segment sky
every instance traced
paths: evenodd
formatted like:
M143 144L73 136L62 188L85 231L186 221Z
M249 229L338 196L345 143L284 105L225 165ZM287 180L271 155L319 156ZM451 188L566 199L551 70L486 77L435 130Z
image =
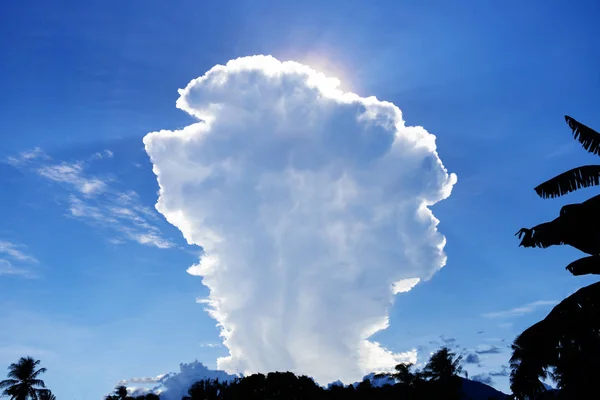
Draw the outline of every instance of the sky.
M327 371L348 381L371 369L400 360L424 363L431 352L446 344L462 355L469 375L508 393L507 368L511 342L519 332L545 316L556 303L594 278L572 276L563 268L579 254L567 246L542 250L519 248L514 232L554 218L562 205L589 198L594 188L549 201L538 198L532 187L576 165L598 162L572 139L563 118L565 113L592 127L600 127L596 104L600 83L596 2L385 1L368 3L357 1L114 1L35 1L0 4L0 142L0 368L25 355L36 356L47 369L46 384L61 398L101 398L123 379L153 377L180 370L180 364L197 361L233 372L295 367L327 382ZM403 280L402 291L394 295L393 283Z

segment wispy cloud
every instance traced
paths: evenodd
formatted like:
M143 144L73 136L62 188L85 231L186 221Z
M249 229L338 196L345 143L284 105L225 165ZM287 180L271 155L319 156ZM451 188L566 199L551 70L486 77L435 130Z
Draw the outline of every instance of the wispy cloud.
M29 268L30 265L38 263L38 260L34 257L24 252L24 246L16 244L12 242L4 240L0 240L0 276L5 275L19 276L28 278L32 278L36 276Z
M116 188L114 179L95 176L89 173L87 169L91 162L114 157L113 151L107 150L95 153L84 161L69 162L53 160L40 149L35 149L27 152L23 152L11 159L17 160L11 164L17 167L26 167L34 171L40 176L51 181L62 184L67 193L67 215L80 220L90 225L114 232L108 240L112 244L117 245L129 240L144 245L162 248L169 248L175 246L172 242L164 237L157 225L157 213L148 207L143 205L137 193L133 191L121 191ZM28 160L27 165L19 160Z
M223 345L219 343L201 343L200 346L204 348L213 348L220 347Z
M537 301L518 307L507 310L502 311L483 314L484 318L508 318L512 317L521 316L532 312L541 307L548 306L552 306L557 304L558 302L554 300L549 301Z
M94 153L95 154L91 156L90 159L95 160L99 160L105 158L112 158L114 157L114 153L110 150L106 150L108 149L104 150L103 151Z
M107 183L100 179L91 177L84 176L83 163L81 162L77 162L75 163L63 163L55 165L45 165L38 169L38 173L42 176L56 182L66 183L74 187L76 190L85 195L91 195L105 191L107 188Z
M14 266L13 263L5 259L0 259L0 276L13 276L32 277L31 272L27 269L19 267Z
M143 383L141 384L148 383L157 383L161 381L167 374L162 374L155 377L136 377L125 380L120 381L125 384L128 383Z
M39 147L35 147L35 148L28 150L22 152L15 156L11 156L7 157L6 162L14 166L21 166L35 160L46 160L50 157L45 153Z
M479 346L477 350L475 350L475 353L480 355L485 354L498 354L502 352L502 349L496 346L492 345L481 345L483 346Z
M110 238L110 243L117 245L123 243L126 239L140 244L163 248L169 248L175 246L171 241L163 237L161 231L155 224L157 217L150 208L143 206L136 192L130 191L125 193L122 192L108 198L104 198L95 205L90 200L71 195L69 199L69 211L71 216L83 220L88 223L117 231L118 237Z
M19 261L36 263L39 261L34 257L25 253L21 250L24 246L21 246L8 241L0 241L0 254L4 254L9 256L14 259Z

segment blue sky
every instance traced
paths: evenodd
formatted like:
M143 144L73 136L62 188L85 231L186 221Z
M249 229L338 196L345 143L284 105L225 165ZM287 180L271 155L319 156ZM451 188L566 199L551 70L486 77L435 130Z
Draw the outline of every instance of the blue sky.
M200 279L185 272L198 259L199 249L187 245L179 231L154 210L158 187L141 139L150 131L182 128L195 120L175 107L179 89L217 64L246 55L271 54L281 60L295 60L342 79L342 88L395 103L402 111L408 125L421 125L437 137L438 152L448 170L459 175L451 197L432 207L447 241L447 265L430 280L399 296L390 312L391 327L375 335L376 340L396 352L422 346L424 354L452 338L470 353L480 352L482 368L467 367L471 375L500 371L509 359L508 345L516 334L545 315L550 305L594 279L572 277L563 269L578 251L564 247L541 251L519 248L515 231L554 218L561 205L589 197L594 188L556 200L540 200L531 188L569 167L596 161L572 140L562 115L568 114L590 126L600 127L596 97L600 87L600 60L595 51L600 29L594 21L600 7L593 1L560 2L475 2L411 1L366 3L358 1L299 2L245 1L202 2L110 1L97 2L27 1L0 5L0 86L1 134L0 256L14 273L0 274L0 365L6 365L27 353L38 356L49 369L46 383L62 398L98 397L108 392L120 379L154 375L178 369L178 363L198 359L211 366L228 351L219 344L218 328L195 299L208 294ZM108 223L92 218L89 206L81 217L73 217L71 195L86 199L83 185L98 176L108 189L88 204L107 211L118 196L130 195L128 207L137 216ZM62 181L43 168L63 162L76 169ZM507 377L493 376L496 387L507 391ZM37 148L42 150L32 163L18 162Z

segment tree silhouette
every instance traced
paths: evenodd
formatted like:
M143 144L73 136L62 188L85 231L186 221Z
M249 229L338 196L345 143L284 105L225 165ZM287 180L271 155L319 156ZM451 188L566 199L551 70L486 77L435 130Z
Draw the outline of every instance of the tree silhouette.
M217 400L221 398L222 391L224 385L220 383L218 379L212 380L208 379L196 382L189 388L188 392L188 396L184 397L183 400Z
M148 393L143 395L135 397L134 399L139 400L160 400L160 396L154 393Z
M426 398L432 398L459 399L461 395L460 391L462 383L462 379L458 376L462 371L461 361L463 356L456 357L456 354L452 352L447 347L443 347L433 354L428 362L423 369L420 375L429 381L426 392Z
M394 372L388 373L380 373L375 375L375 377L388 377L394 379L398 383L402 385L409 386L414 386L417 379L418 379L416 375L411 371L413 364L411 363L401 364L397 364L394 368Z
M423 367L422 375L430 380L439 381L446 381L457 377L462 371L461 360L462 362L462 356L456 357L456 354L450 351L448 347L443 347L433 354L424 368Z
M556 382L562 397L570 399L582 399L595 390L594 380L600 373L600 321L600 282L581 289L555 306L545 319L533 325L518 336L512 346L513 354L511 358L511 387L516 399L540 398L546 390L541 380L550 377ZM517 234L521 240L520 246L545 248L550 246L567 244L589 255L571 263L565 268L574 275L600 274L600 194L584 202L564 206L556 219L529 229L522 228ZM600 165L587 165L570 170L543 183L534 189L541 198L558 197L582 188L600 184ZM575 137L589 152L600 155L600 134L570 117L564 116Z
M20 400L37 399L39 390L46 387L44 381L38 377L46 371L46 368L42 368L36 369L40 363L40 361L28 356L26 357L21 357L16 363L12 363L8 368L8 379L4 380L0 382L0 389L3 389L2 395L12 398L10 400Z
M423 371L411 371L411 364L399 364L392 373L369 375L362 381L351 385L335 384L326 389L316 384L314 380L307 376L297 376L291 372L271 372L265 375L258 373L227 381L207 379L198 381L190 386L188 393L182 400L374 400L403 400L442 399L446 400L463 399L468 400L505 399L505 395L490 388L481 392L482 383L476 382L477 391L463 392L461 388L462 378L457 375L461 372L460 357L458 357L447 348L442 348L433 354ZM380 385L377 381L371 380L373 376L377 378L382 376L395 377L397 383ZM138 400L157 400L148 394L134 398Z
M127 400L134 399L128 395L128 392L126 386L120 385L118 386L117 386L112 394L105 397L106 400Z
M597 377L600 370L600 306L600 282L580 289L557 305L546 318L524 331L513 343L513 354L511 358L511 388L515 394L532 397L546 391L540 380L550 376L568 399L585 398L586 393L591 393L597 385Z
M38 390L37 397L38 400L56 400L56 397L50 390L46 389L40 389L42 390Z

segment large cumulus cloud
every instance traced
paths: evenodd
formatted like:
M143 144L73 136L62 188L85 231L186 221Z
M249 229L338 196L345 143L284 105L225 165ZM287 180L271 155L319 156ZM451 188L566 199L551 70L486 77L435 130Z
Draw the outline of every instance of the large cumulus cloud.
M322 384L338 379L348 383L359 379L366 373L417 357L415 350L395 355L367 338L388 325L388 310L397 292L405 292L420 281L428 279L445 264L445 239L437 230L438 221L427 207L449 196L457 176L448 174L436 152L435 137L423 128L405 126L400 109L391 103L338 90L339 82L296 62L282 62L270 56L255 56L236 59L216 66L181 90L176 106L200 120L180 130L151 132L144 139L145 149L151 159L160 188L156 209L178 228L189 243L204 247L204 256L188 272L202 277L211 294L203 300L218 323L230 355L217 361L225 371L242 373L288 370L311 375Z

